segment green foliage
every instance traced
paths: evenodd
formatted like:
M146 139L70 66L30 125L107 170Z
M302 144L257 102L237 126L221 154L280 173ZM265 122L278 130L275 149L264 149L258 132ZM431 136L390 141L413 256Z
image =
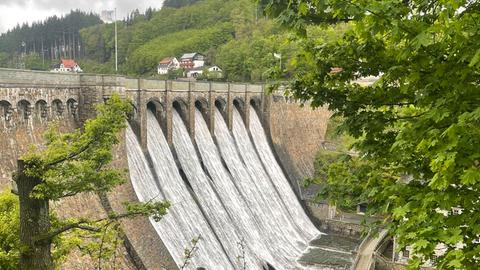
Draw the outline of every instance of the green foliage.
M20 218L19 202L18 197L13 194L10 190L6 190L0 193L0 269L9 270L14 270L18 269L21 246L19 238L19 234L20 226L19 222ZM61 265L65 260L70 251L78 245L75 245L82 242L81 240L75 238L70 235L59 235L52 239L53 248L52 256L54 260L56 268L60 268ZM51 214L50 219L53 229L58 228L62 224L55 214ZM72 244L74 241L76 244Z
M190 5L198 1L199 0L165 0L163 3L163 7L179 8L185 6Z
M18 198L9 191L0 192L0 269L10 270L17 269L20 252L19 251L20 242L19 241L19 207Z
M273 57L273 52L282 53L285 68L290 68L289 60L296 50L295 44L289 43L288 35L283 33L271 20L257 19L258 15L257 9L253 2L246 0L225 1L217 0L203 0L178 8L172 8L167 3L160 11L153 11L150 20L138 13L134 13L125 21L119 23L119 54L120 72L133 75L149 75L158 76L154 74L159 60L165 57L175 56L179 57L183 53L196 51L205 54L210 64L218 64L225 72L226 79L236 81L261 81L266 79L268 69L279 67L279 60ZM88 72L105 72L104 64L112 68L114 50L113 35L113 24L92 26L81 31L87 54L92 61L88 62L84 70ZM182 74L176 73L162 78L178 78ZM216 77L204 76L200 79L220 79Z
M185 52L192 51L201 53L206 51L210 48L214 48L224 43L233 38L233 30L230 24L221 24L211 28L187 30L159 37L145 44L135 51L129 58L128 63L132 73L143 74L155 71L159 60L165 57L181 54Z
M140 214L152 217L155 221L159 222L162 217L167 213L167 209L171 206L169 202L157 201L158 202L138 203L126 203L125 205L127 214L132 215L138 215Z
M334 116L329 119L325 136L325 140L330 143L333 143L337 151L347 151L351 150L352 146L354 145L355 139L347 134L343 132L342 128L344 121L343 117Z
M175 80L175 79L183 77L184 71L183 69L178 69L174 70L169 70L167 74L167 79L171 80Z
M234 39L219 48L216 57L216 62L224 71L229 80L234 81L265 81L268 77L267 71L272 68L280 66L280 60L274 57L272 53L278 53L282 54L284 64L289 64L287 60L292 56L296 46L289 42L288 34L280 32L276 28L272 26L272 22L262 20L250 26L256 29L246 34L243 37Z
M296 62L305 67L298 69L291 81L292 95L300 100L310 100L313 106L328 105L330 110L344 118L343 131L359 140L353 145L371 171L362 179L352 174L347 181L340 171L337 185L347 184L361 188L363 198L367 198L371 210L386 217L391 233L396 235L401 249L410 244L418 257L411 261L411 268L418 268L421 262L431 257L437 244L446 243L446 250L436 266L440 269L477 269L479 264L479 248L476 242L480 235L480 205L478 200L480 188L480 98L479 76L480 10L478 1L322 1L260 0L269 14L277 17L280 22L298 32L298 41L303 48ZM325 28L349 24L337 39L319 40L309 32L309 27L316 26ZM367 76L379 76L380 80L369 86L356 84L355 80ZM449 211L453 207L463 207L463 214L444 216L439 210ZM333 67L341 67L341 72L331 72ZM457 248L456 244L462 242L463 248Z
M135 53L137 49L145 45L152 40L165 36L164 41L165 45L170 46L177 46L182 41L174 39L167 39L168 35L181 32L185 30L192 30L190 33L196 32L192 29L198 29L200 32L209 28L215 27L226 22L230 21L230 12L242 2L248 2L247 0L235 1L231 0L227 1L221 0L203 0L190 5L179 8L172 8L165 5L160 11L152 11L151 18L147 20L145 16L135 11L130 17L123 21L118 23L118 44L119 64L126 66L121 68L124 72L131 72L137 68L130 65L130 57ZM114 28L113 24L104 24L82 29L81 36L85 44L85 48L88 58L97 62L102 63L114 60ZM154 71L151 68L149 72ZM154 59L158 61L161 59Z
M202 240L201 236L198 236L191 240L191 247L186 247L184 250L184 258L182 266L180 268L181 270L186 269L195 255L195 254L199 247L198 246L199 241Z
M321 151L317 156L315 162L315 175L313 179L307 179L306 184L318 184L322 187L316 195L316 200L320 201L325 200L345 211L355 211L357 204L362 203L367 201L367 196L362 192L364 191L372 172L371 168L368 164L357 157L353 157L345 153L326 151Z
M41 183L35 186L30 196L50 200L55 200L85 192L92 192L104 194L116 186L124 182L125 171L114 168L106 168L112 158L112 149L119 141L119 133L126 125L127 115L132 109L128 101L123 100L117 95L112 95L106 103L97 106L95 118L87 120L82 128L69 133L59 133L54 126L45 134L46 144L40 149L32 149L30 153L23 157L26 175L40 179ZM72 249L78 247L80 251L98 261L99 269L114 256L118 245L121 232L118 221L121 219L139 216L150 216L157 221L165 214L170 204L166 202L157 201L142 203L125 203L125 209L123 213L109 213L108 217L95 220L87 218L59 220L55 216L51 216L51 228L48 232L34 236L34 245L40 245L53 241L54 246L53 257L56 265L60 266L63 261ZM0 215L0 219L14 217L12 221L1 224L9 227L4 230L0 227L0 243L1 247L0 255L7 258L5 264L9 265L18 260L18 221L19 217L18 208L10 205L17 205L19 200L4 196L0 197L7 202L0 203L0 207L8 206L8 212L4 217ZM10 237L1 235L8 230Z
M123 182L122 172L115 169L104 168L112 159L112 147L118 143L118 132L124 128L128 113L131 109L131 105L127 102L121 100L119 96L114 95L105 104L97 105L97 117L86 121L82 130L78 129L70 133L59 133L54 126L45 134L46 148L32 152L24 157L26 173L30 176L42 179L42 184L36 186L33 195L38 198L57 200L66 196L71 196L81 192L93 191L98 192L107 192L113 187Z
M223 81L225 80L223 74L223 72L217 71L209 71L207 67L202 70L202 74L199 74L196 79L199 80L219 81Z
M0 67L6 68L7 67L8 67L9 58L8 54L4 52L0 52Z
M41 57L37 54L30 54L24 57L26 58L24 59L25 63L25 67L26 69L37 70L46 70L49 68L43 64L43 61Z
M82 68L83 72L87 73L104 74L115 74L115 63L113 62L100 63L96 61L87 59L83 59L79 61L78 62L79 66Z
M0 51L8 54L9 58L13 60L17 56L21 54L36 54L41 55L43 49L45 58L49 63L53 58L58 60L61 57L73 57L74 53L77 58L82 55L82 50L78 50L78 45L83 46L79 36L79 29L102 23L100 18L92 13L87 13L77 10L72 10L70 13L62 17L52 16L41 22L35 22L30 25L27 24L19 25L5 33L0 35ZM64 44L66 48L65 55L61 54L60 46ZM0 66L3 66L1 62L0 60Z

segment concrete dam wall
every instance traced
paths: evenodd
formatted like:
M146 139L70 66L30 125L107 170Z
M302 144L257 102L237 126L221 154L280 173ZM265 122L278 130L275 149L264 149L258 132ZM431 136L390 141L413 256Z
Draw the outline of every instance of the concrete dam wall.
M284 171L292 187L298 192L298 182L313 172L313 157L320 147L330 113L324 109L312 110L287 101L280 93L265 95L263 85L167 81L128 78L110 75L62 74L0 69L0 132L3 138L0 142L2 154L0 158L0 185L6 187L15 168L15 160L28 149L28 144L42 144L41 134L51 121L58 121L65 131L81 126L83 121L94 115L93 106L116 92L131 102L135 110L121 145L116 148L114 167L130 168L131 181L119 187L106 198L99 198L95 195L83 195L55 204L55 210L66 215L72 212L100 216L111 208L120 210L122 201L145 199L148 194L140 194L141 183L134 179L159 178L155 163L166 164L169 160L154 160L159 156L171 151L174 170L169 173L187 184L185 190L193 198L192 205L199 205L199 215L208 217L205 226L214 231L211 246L219 245L216 251L223 250L214 262L205 261L199 254L198 263L192 265L214 269L205 265L226 265L224 269L235 269L236 244L228 248L220 233L209 213L215 213L215 206L200 200L211 197L209 201L219 200L219 205L231 210L225 212L232 224L243 224L245 228L254 221L232 215L240 208L234 201L226 202L229 196L211 193L194 186L213 182L217 190L227 183L213 181L223 175L234 178L234 160L228 161L220 152L228 150L228 141L233 140L239 149L239 140L245 140L245 147L252 142L251 157L259 157L258 165L268 159L268 149L262 154L257 131L258 127L251 123L253 118L266 132L266 143L274 149L272 162L280 161L277 171L259 167L260 172L255 180L280 178ZM145 218L134 219L122 223L128 243L121 251L123 269L175 269L179 255L172 251L173 244L165 238L165 232ZM248 247L252 254L248 259L248 265L275 265L277 269L282 269L281 265L288 265L295 260L271 256L276 252L266 252L262 255L258 247ZM294 234L306 236L313 233L303 226L289 220ZM278 196L280 204L284 205L281 187L274 186L262 188L272 190L271 196ZM67 262L66 269L85 269L78 266L81 259L72 255L71 262ZM241 164L247 164L248 157L246 148L241 151L233 149L240 154ZM166 149L153 149L160 144L157 134L163 134ZM234 227L230 229L238 235L255 235ZM157 184L151 187L165 189L165 185L173 189L174 183L159 184L157 179ZM246 137L240 138L240 124L244 124ZM132 154L138 157L138 165L132 166ZM238 182L232 181L232 188L242 189ZM293 213L295 209L285 210L286 215ZM217 147L218 151L210 153L208 149ZM146 171L154 172L151 176L143 175ZM219 163L215 163L215 158L206 158L217 155ZM179 242L177 246L177 252L184 243ZM248 196L263 196L254 192ZM262 217L256 213L256 223ZM301 247L291 247L298 253ZM159 193L168 194L167 190L159 190ZM156 126L156 134L149 134ZM220 134L234 136L229 139ZM201 148L211 143L215 146ZM197 158L189 156L193 152ZM146 165L143 169L133 169ZM141 165L143 157L146 163ZM223 134L219 129L224 127ZM238 196L245 196L238 192Z

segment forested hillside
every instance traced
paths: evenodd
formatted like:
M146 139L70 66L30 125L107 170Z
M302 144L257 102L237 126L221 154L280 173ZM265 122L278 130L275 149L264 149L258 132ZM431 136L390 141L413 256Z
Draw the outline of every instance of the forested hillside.
M25 68L43 69L44 60L47 66L54 59L67 58L74 58L79 59L85 56L84 46L80 36L79 30L83 28L103 23L97 15L76 10L63 17L52 16L42 22L34 23L30 25L25 24L16 26L16 27L0 36L0 66L16 67L22 67L21 64L26 64ZM24 61L19 60L21 55Z
M189 5L194 3L198 1L199 0L165 0L163 4L164 7L170 7L177 8Z
M253 18L254 6L247 0L203 0L191 5L180 8L165 7L155 12L149 17L142 14L132 14L130 22L124 21L118 25L119 62L122 73L137 74L153 73L152 59L147 62L137 63L128 60L130 56L135 56L135 60L155 57L159 58L169 56L173 47L179 48L183 47L205 53L209 48L200 42L196 42L197 46L185 46L181 44L187 42L191 44L192 40L201 40L204 33L208 29L219 28L221 24L234 21L232 16L239 14L242 18L247 16L246 11ZM113 63L114 59L114 26L110 24L103 24L81 30L81 35L86 45L86 49L90 60L102 63L108 62ZM223 38L221 43L211 44L212 47L216 47L226 42L229 38ZM153 39L162 41L161 46L154 46L150 41L154 43ZM242 2L247 3L249 10L241 11ZM198 31L189 31L182 35L181 31L185 31L194 29ZM184 40L185 35L188 35L188 40ZM177 33L171 37L165 36ZM231 38L235 32L231 31ZM149 67L140 67L145 64ZM161 59L155 59L156 62Z
M165 0L165 6L160 10L149 9L142 13L136 9L123 20L118 22L118 52L119 74L151 76L156 74L156 66L161 58L173 56L178 57L187 52L198 52L207 56L207 64L217 64L225 71L225 80L240 81L258 81L266 79L266 70L280 65L280 60L274 57L272 53L281 53L283 58L288 59L296 47L285 42L288 36L271 21L262 17L254 2L250 0ZM45 65L37 65L44 59L75 58L85 72L98 73L115 73L114 66L115 57L114 24L105 24L95 15L75 11L63 18L52 17L40 24L43 34L28 35L40 27L36 25L17 28L0 37L0 52L4 52L3 57L0 53L0 66L18 68L18 62L22 63L26 69L50 69L51 62ZM26 48L18 47L24 39L27 43ZM41 44L50 51L42 53ZM284 68L289 64L284 59Z

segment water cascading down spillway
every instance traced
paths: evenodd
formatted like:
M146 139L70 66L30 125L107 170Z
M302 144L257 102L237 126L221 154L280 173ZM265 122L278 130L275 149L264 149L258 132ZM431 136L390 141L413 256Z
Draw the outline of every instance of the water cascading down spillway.
M191 140L186 127L179 113L173 109L173 147L179 162L179 168L157 120L152 112L147 112L147 136L148 152L145 157L131 128L127 128L127 150L131 180L140 201L157 200L169 200L172 204L166 216L159 222L150 220L178 266L184 265L184 249L191 246L191 240L199 236L198 249L191 261L185 269L263 269L267 264L275 269L300 269L305 268L296 261L307 247L310 240L320 234L307 217L276 160L270 147L258 117L251 107L250 136L238 111L235 107L233 113L233 131L229 131L220 111L216 108L214 138L210 133L202 113L197 108L195 114L195 141Z

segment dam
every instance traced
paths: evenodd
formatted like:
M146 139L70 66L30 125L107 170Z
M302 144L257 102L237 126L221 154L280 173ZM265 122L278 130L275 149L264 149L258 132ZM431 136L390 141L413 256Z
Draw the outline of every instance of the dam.
M311 158L311 162L326 128L329 112L325 110L309 112L286 100L281 93L266 94L265 86L248 84L172 81L131 78L112 75L76 74L56 74L18 70L0 69L0 125L4 139L0 145L2 150L0 178L2 185L6 185L9 175L14 169L14 162L29 144L41 144L40 134L51 121L57 121L66 130L79 127L89 118L94 117L94 106L115 93L130 101L134 108L121 145L117 149L115 165L128 168L130 181L106 198L79 198L88 201L85 212L98 206L99 212L118 208L121 200L129 199L138 201L167 200L172 204L166 216L158 222L145 220L127 221L122 224L126 234L126 250L136 263L148 269L348 269L353 259L346 253L325 250L323 256L336 258L337 264L312 264L298 259L316 248L310 242L323 236L312 222L304 205L298 182L310 168L302 158ZM185 251L189 248L195 248L195 255L185 264ZM294 118L299 116L308 119L306 123ZM310 141L304 137L306 132L310 132Z

